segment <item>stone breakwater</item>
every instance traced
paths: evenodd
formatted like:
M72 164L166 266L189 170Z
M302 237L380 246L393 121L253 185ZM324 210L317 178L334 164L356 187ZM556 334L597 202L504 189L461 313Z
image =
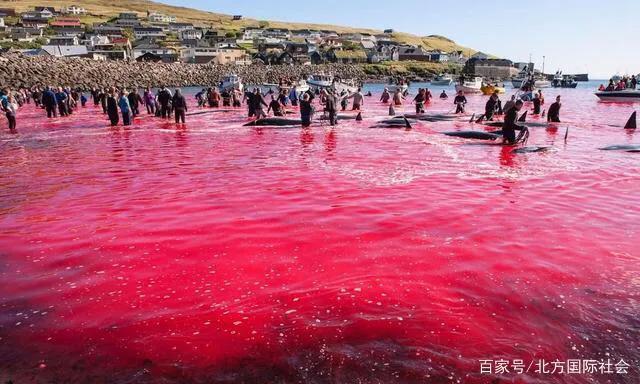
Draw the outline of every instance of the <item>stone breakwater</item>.
M99 61L82 58L61 58L45 56L25 56L15 53L0 55L0 86L13 88L52 85L59 85L85 88L118 86L131 87L140 87L165 85L173 87L198 86L208 86L216 84L226 75L233 73L239 75L246 84L277 83L283 78L294 81L314 73L329 73L339 77L363 80L366 76L361 66L344 64L331 64L296 66L284 65L273 66L257 65L228 65L136 62L118 61Z

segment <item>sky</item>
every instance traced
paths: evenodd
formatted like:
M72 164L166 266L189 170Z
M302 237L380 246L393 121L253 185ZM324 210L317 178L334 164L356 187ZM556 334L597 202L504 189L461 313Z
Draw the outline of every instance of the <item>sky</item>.
M530 54L537 67L541 69L544 55L545 73L552 73L559 69L567 73L589 73L591 79L604 79L616 74L640 74L640 0L539 0L535 1L475 0L458 0L454 2L423 0L366 1L362 0L282 1L260 0L159 0L163 3L228 14L237 14L256 19L329 24L378 29L391 29L421 35L439 34L449 38L462 45L518 62L528 61Z

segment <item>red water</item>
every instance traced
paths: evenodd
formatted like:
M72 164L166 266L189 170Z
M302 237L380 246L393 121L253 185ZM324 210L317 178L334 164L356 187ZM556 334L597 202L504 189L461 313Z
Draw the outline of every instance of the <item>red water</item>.
M244 127L244 111L190 115L185 128L144 115L130 127L110 128L101 112L91 106L69 117L48 120L31 105L19 110L17 136L9 135L2 121L0 187L0 379L27 382L181 383L185 382L442 383L636 383L640 382L639 257L640 154L596 149L609 144L640 143L639 134L621 128L634 106L599 103L589 90L564 90L563 121L554 128L532 127L528 145L553 145L555 151L512 155L511 148L441 135L443 131L486 128L466 121L414 124L413 130L368 128L387 114L386 107L367 97L363 122L343 121L334 129L318 122L310 128ZM632 365L627 375L480 374L481 359L565 360L572 358L625 360ZM427 113L451 111L451 101L434 101ZM468 111L482 111L485 97L471 96ZM557 95L549 90L547 104Z

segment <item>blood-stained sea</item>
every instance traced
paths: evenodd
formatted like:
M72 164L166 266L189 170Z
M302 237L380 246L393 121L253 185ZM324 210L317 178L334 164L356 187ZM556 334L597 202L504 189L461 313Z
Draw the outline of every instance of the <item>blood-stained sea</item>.
M545 152L515 153L498 143L445 136L445 131L493 129L468 119L483 110L486 96L469 96L466 115L441 121L413 122L412 128L371 128L388 116L388 107L379 102L379 91L364 99L363 121L342 120L333 128L319 120L306 130L300 127L248 127L245 108L227 112L195 106L192 93L185 127L143 113L130 127L111 127L99 107L81 108L70 117L49 119L30 103L18 111L18 135L10 135L2 121L0 143L0 379L17 383L450 383L640 383L640 153L598 150L610 144L640 144L640 132L622 129L634 105L600 103L588 88L546 92L545 110L558 93L563 95L562 124L531 126L528 144L552 147ZM568 359L610 361L614 368L568 374L566 369ZM441 100L437 98L427 107L427 114L452 114L453 100ZM409 106L396 108L396 113L411 113ZM528 121L542 123L543 118L529 116ZM621 362L630 365L625 374Z

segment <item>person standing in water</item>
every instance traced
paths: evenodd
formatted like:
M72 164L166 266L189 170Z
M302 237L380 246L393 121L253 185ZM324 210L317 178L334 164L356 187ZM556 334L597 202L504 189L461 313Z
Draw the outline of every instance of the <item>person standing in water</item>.
M9 89L5 88L2 92L0 107L1 107L7 118L9 131L14 134L17 133L16 126L16 115L18 107L17 103L14 102L14 98Z
M346 98L352 98L353 100L352 111L356 111L354 110L360 111L363 104L363 102L364 98L360 88L358 88L356 92Z
M485 117L487 121L493 121L493 116L496 110L497 104L497 98L496 94L492 94L487 102L485 106Z
M311 121L313 114L313 107L311 103L311 99L309 93L304 93L300 102L300 110L302 125L304 127L308 127L311 125Z
M45 91L43 92L42 99L42 103L47 113L47 118L57 117L57 101L56 96L51 87L47 86Z
M120 92L120 96L118 100L118 105L122 113L123 125L127 126L131 125L132 113L131 107L129 101L126 89L124 89Z
M167 88L163 86L157 94L157 98L160 105L160 114L162 118L166 118L170 117L170 106L169 106L172 96L171 92Z
M112 126L117 126L119 121L118 104L116 97L116 93L115 88L111 87L108 95L106 98L106 108L109 119Z
M454 99L454 105L456 105L456 110L455 112L456 114L465 112L465 106L467 102L467 100L465 96L464 95L462 90L460 90L457 95Z
M448 96L445 90L442 90L442 92L439 97L441 98L439 99L448 99Z
M549 110L547 116L547 121L550 122L560 122L560 111L561 105L560 98L562 98L558 95L555 102L550 105Z
M398 87L394 93L393 98L393 103L397 106L401 106L403 103L404 97L402 94L400 87Z
M146 107L147 113L151 115L155 115L156 114L155 105L156 99L155 101L155 96L149 87L147 87L144 92L144 96L143 100Z
M134 118L139 115L139 105L145 103L139 94L137 89L132 89L132 90L128 95L129 105L130 103L132 115Z
M282 105L279 100L275 98L274 95L271 95L271 100L268 107L267 112L268 115L270 111L273 111L273 115L279 117L284 116L283 110L282 109Z
M538 115L540 114L541 106L541 101L540 97L538 93L537 92L534 96L533 102L534 108L533 113L534 115Z
M522 100L518 100L512 108L506 113L504 121L502 130L503 136L503 141L505 144L512 145L516 144L516 138L515 131L518 130L520 131L527 128L516 124L518 117L518 113L521 109L523 105Z
M387 104L388 103L390 99L390 95L388 90L389 89L385 88L384 89L381 96L380 101L385 104Z
M174 95L172 99L172 105L174 109L175 116L175 120L176 124L180 123L185 124L185 119L188 108L187 103L185 98L182 94L180 89L176 89Z

